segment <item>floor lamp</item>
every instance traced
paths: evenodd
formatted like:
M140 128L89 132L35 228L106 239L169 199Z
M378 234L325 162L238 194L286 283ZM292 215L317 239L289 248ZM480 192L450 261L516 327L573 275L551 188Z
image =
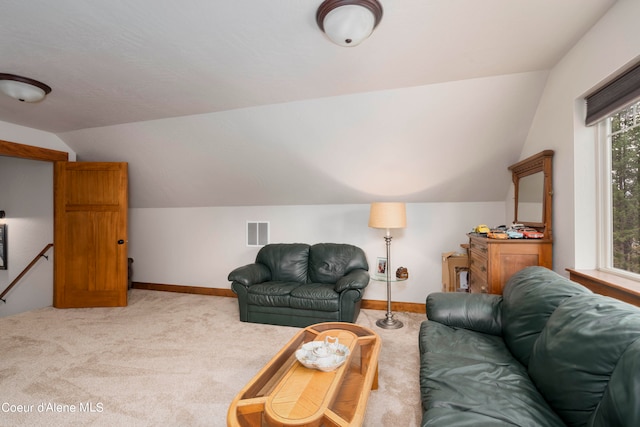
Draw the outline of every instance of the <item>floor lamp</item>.
M397 329L403 327L402 322L394 318L391 309L391 266L390 249L392 237L390 230L397 228L406 228L406 208L404 203L394 203L384 202L382 203L372 203L370 208L369 227L381 229L386 229L386 234L384 238L386 243L387 258L386 269L387 297L387 309L386 318L377 321L376 325L382 328L389 329Z

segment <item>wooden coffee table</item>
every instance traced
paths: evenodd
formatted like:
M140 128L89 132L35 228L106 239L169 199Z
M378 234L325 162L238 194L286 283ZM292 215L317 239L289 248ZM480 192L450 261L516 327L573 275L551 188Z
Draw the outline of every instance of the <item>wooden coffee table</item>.
M310 326L302 330L291 339L236 396L228 410L227 425L244 427L263 426L360 426L363 422L366 405L370 391L378 388L378 359L381 343L379 336L370 329L355 324L340 322L328 322ZM312 341L324 341L326 336L338 337L340 343L350 348L350 354L346 362L335 371L325 372L305 367L295 358L295 351L305 343Z

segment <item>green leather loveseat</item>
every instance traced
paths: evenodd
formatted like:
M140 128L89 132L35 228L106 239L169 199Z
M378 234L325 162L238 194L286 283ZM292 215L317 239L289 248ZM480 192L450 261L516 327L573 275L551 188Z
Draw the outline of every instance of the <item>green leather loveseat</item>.
M599 427L640 426L640 309L620 301L599 295L543 267L529 267L512 276L501 295L454 293L438 293L427 296L427 320L422 323L419 338L420 360L420 381L423 413L422 426L595 426Z
M266 244L258 253L255 262L236 269L229 274L228 279L232 282L231 287L238 297L240 321L302 327L317 323L330 321L355 322L359 313L363 292L369 281L368 264L363 250L355 246L346 244L326 243L311 245L299 243Z

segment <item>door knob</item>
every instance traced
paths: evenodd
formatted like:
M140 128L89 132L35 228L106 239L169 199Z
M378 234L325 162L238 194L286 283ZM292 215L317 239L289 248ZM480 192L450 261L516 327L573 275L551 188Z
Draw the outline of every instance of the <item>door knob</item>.
M125 241L121 239L116 242L120 245L121 245L125 243Z

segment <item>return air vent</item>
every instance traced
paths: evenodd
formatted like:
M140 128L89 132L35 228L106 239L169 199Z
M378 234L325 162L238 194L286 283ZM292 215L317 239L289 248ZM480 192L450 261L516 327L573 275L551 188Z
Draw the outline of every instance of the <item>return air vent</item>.
M269 222L247 221L247 246L264 246L269 244Z

